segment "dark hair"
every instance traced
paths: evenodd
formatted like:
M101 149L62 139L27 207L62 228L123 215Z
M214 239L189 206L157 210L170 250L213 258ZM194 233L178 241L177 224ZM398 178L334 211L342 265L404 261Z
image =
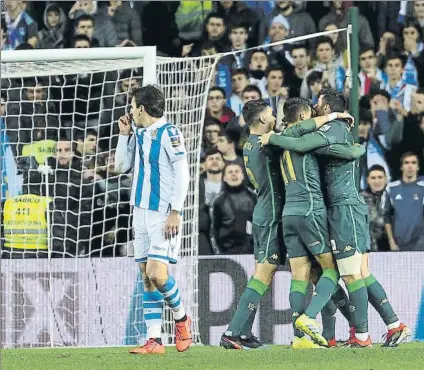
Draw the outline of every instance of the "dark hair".
M267 60L268 58L268 56L266 52L262 49L255 49L257 50L253 50L249 58L249 63L251 63L252 58L254 54L260 53L266 56Z
M258 93L260 98L262 98L262 94L260 89L255 85L249 84L243 90L241 94L242 97L244 93L249 92L256 92Z
M204 129L209 126L213 125L217 125L221 127L222 124L221 123L218 119L211 117L209 117L205 119L204 124Z
M247 34L249 31L249 27L247 23L243 21L239 20L235 20L230 23L228 29L229 33L231 33L234 29L243 28L246 32Z
M95 24L95 21L93 17L91 15L87 14L82 14L77 18L75 19L74 28L77 28L80 22L83 21L91 21L93 25L94 28Z
M416 157L418 165L420 164L419 160L419 156L415 153L411 151L409 151L404 153L403 153L400 158L400 164L402 165L405 159L405 158L413 156Z
M270 72L277 71L281 72L284 78L284 73L282 69L278 66L270 66L266 69L265 73L266 79L270 73Z
M220 14L217 12L212 12L208 14L204 22L205 26L209 22L211 18L215 18L222 19L225 26L225 24L226 24L224 16Z
M403 40L403 32L405 28L409 28L412 27L416 29L418 34L418 36L417 43L421 41L423 36L422 31L420 24L415 18L411 17L407 17L404 22L400 30L400 36Z
M208 96L211 92L215 91L219 91L223 96L225 100L226 98L226 94L225 90L221 87L217 86L214 86L209 89Z
M248 79L249 79L249 74L248 70L244 68L242 68L238 69L232 70L232 76L233 76L237 75L242 74Z
M324 89L319 92L318 97L323 96L322 103L323 101L323 105L329 105L332 112L343 112L347 109L348 105L348 101L346 96L342 93L340 93L333 89Z
M386 58L385 66L386 68L390 60L399 59L401 62L402 68L404 68L407 62L407 56L397 52L391 52L393 53L389 53Z
M370 102L375 96L380 95L384 97L390 102L391 98L390 94L385 90L377 88L376 89L372 88L371 88L369 93L368 95Z
M242 115L244 120L249 127L254 126L257 122L262 112L269 107L269 104L267 103L262 99L257 99L259 100L253 100L249 101L245 104L244 105L242 109ZM243 92L245 91L244 89Z
M305 49L306 53L307 56L308 54L308 49L306 45L304 44L296 44L292 45L290 52L290 56L294 50L301 49Z
M240 133L238 130L232 129L227 128L227 129L221 131L219 135L219 136L224 137L226 138L229 143L238 143L238 142L240 139Z
M307 77L306 79L308 87L318 82L322 82L323 72L317 71L312 71Z
M204 157L205 161L208 156L219 154L222 158L222 154L216 147L212 147L207 149L206 149L204 153Z
M28 43L22 43L18 45L15 49L16 50L29 50L34 49L34 47Z
M293 123L298 121L299 119L300 114L307 111L311 109L311 105L309 101L307 99L301 98L289 98L285 103L283 109L284 117L284 121L288 123Z
M359 52L359 56L360 56L365 53L369 51L372 51L374 54L375 56L375 51L374 47L373 47L369 45L366 45L362 47Z
M363 108L360 108L359 113L359 118L360 122L364 122L372 124L373 120L371 111L367 109Z
M386 172L383 166L376 164L374 165L372 165L369 169L368 167L367 173L367 177L369 176L371 172L376 171L378 171L383 172L386 176Z
M79 41L86 41L88 42L90 47L91 47L91 41L86 35L82 34L78 34L73 36L70 42L70 47L73 48L74 48L76 43Z
M163 92L155 85L147 85L140 88L136 88L132 90L131 97L131 101L134 97L137 108L143 106L147 114L155 118L159 118L163 116L165 109L165 97Z
M319 45L328 43L331 47L333 50L335 47L333 40L328 36L322 36L318 38L317 43L317 50L319 46Z
M79 141L79 140L83 141L90 135L96 136L97 137L98 135L96 130L90 128L85 130L78 129L74 131L74 141Z
M122 80L133 78L136 79L140 79L141 77L135 69L124 69L126 70L121 70L119 75L119 79Z

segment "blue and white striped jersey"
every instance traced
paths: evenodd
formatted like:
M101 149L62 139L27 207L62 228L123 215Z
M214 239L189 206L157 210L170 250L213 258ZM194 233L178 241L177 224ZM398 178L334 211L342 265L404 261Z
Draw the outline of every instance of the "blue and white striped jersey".
M132 157L131 161L134 166L133 181L131 196L131 204L141 208L165 213L170 211L174 199L179 197L175 193L179 187L177 184L177 175L174 164L179 161L187 157L183 136L178 128L170 123L162 117L149 127L145 128L134 128L134 133L128 144L128 137L120 136L117 149L116 158L116 166L122 161L123 156ZM183 194L183 199L185 199L186 194Z

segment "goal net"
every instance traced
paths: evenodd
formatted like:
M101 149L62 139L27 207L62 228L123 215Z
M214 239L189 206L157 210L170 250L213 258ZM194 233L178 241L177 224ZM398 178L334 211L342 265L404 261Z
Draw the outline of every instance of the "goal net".
M122 344L135 344L143 339L141 300L142 286L132 254L132 237L130 199L131 174L117 174L114 169L114 156L118 135L117 119L129 111L129 92L135 87L150 83L158 83L166 95L166 118L180 128L186 140L191 179L184 211L183 239L178 267L172 272L178 280L186 308L192 318L195 342L200 343L197 302L198 288L197 225L199 162L203 123L209 83L217 57L171 59L156 57L155 47L14 51L2 52L1 70L2 126L2 163L1 314L1 343L4 348L56 346L114 346ZM165 310L164 342L172 345L174 329L171 311Z

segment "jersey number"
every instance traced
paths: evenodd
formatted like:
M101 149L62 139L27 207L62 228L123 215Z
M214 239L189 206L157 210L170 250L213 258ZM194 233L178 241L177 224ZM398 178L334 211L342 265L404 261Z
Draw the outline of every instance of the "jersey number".
M291 156L289 151L285 150L280 161L280 166L284 182L287 185L289 182L289 178L291 182L296 182L296 176ZM285 169L284 164L286 165L288 173L288 177Z
M246 172L252 185L253 185L255 189L258 189L259 187L257 182L253 174L253 173L249 167L248 169L248 160L249 160L248 156L244 156L244 161Z

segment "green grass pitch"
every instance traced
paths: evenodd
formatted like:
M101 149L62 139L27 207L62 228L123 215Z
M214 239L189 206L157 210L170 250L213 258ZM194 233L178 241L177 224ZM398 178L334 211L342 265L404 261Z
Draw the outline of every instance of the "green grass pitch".
M272 346L269 350L249 351L235 351L227 350L217 347L204 347L200 346L192 347L187 353L177 353L174 347L168 347L166 356L144 356L128 354L128 348L100 348L78 349L67 348L61 349L29 349L1 350L1 370L124 370L143 369L150 370L209 369L218 370L233 369L248 370L287 369L318 369L357 370L424 369L424 343L410 343L394 348L382 348L378 345L368 349L339 349L293 350L285 346Z

